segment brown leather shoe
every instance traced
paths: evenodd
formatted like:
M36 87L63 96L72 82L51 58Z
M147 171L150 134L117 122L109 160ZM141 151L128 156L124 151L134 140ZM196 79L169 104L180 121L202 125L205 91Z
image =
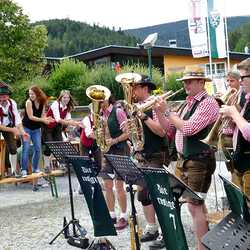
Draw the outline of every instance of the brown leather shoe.
M122 230L128 226L128 221L124 218L120 218L115 226L116 229L118 230Z

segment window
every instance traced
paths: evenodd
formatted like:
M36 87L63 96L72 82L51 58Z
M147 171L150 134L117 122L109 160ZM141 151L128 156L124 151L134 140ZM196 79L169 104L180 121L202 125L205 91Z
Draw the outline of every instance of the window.
M223 62L221 63L212 63L212 73L215 78L221 78L225 77L226 71L225 63ZM210 70L210 64L206 64L205 67L205 72L207 76L211 75Z

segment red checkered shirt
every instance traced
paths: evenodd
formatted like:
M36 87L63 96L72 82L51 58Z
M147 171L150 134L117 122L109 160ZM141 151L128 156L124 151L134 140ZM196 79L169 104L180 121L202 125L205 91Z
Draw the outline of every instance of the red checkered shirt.
M177 152L181 153L182 155L183 151L183 137L187 136L191 136L196 134L203 129L216 121L219 115L219 106L217 102L213 97L209 96L208 96L200 102L194 112L189 119L184 121L184 122L183 130L176 129L175 140ZM186 100L187 104L179 116L183 119L184 115L189 111L190 111L195 102L195 101L199 101L203 98L202 97L207 95L206 91L203 91L194 96L188 96ZM173 128L173 124L171 127Z

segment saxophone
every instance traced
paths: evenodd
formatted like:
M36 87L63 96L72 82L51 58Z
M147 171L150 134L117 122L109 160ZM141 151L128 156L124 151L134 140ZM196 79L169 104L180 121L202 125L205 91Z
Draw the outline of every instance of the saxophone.
M110 147L110 145L106 143L106 140L110 138L110 135L109 130L107 124L107 120L106 120L100 115L101 103L104 101L108 101L108 100L111 95L111 93L109 89L101 85L92 85L86 89L86 95L91 99L93 108L93 122L94 126L93 126L96 142L99 147L100 147L101 151L105 153L109 151Z

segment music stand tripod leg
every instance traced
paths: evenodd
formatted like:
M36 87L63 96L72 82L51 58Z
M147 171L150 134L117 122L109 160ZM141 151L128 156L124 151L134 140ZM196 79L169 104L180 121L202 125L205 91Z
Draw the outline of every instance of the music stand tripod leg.
M49 242L50 245L54 244L53 243L59 236L61 234L67 229L72 222L72 221L73 220L69 221L57 235Z
M69 164L65 164L68 168L68 174L69 192L70 201L71 213L71 219L63 228L49 243L50 244L52 244L58 237L58 236L64 232L69 228L70 224L72 224L73 233L73 237L71 237L69 234L69 238L76 238L79 237L76 232L76 226L80 234L80 236L83 237L87 234L87 230L80 226L79 222L80 221L75 218L74 207L73 194L71 176L71 172ZM73 241L72 246L74 243ZM88 240L87 238L86 240ZM76 245L78 245L77 243Z
M50 176L48 176L49 186L50 184L51 194L53 198L55 196L53 184L52 180Z

